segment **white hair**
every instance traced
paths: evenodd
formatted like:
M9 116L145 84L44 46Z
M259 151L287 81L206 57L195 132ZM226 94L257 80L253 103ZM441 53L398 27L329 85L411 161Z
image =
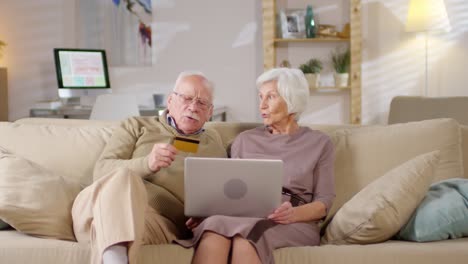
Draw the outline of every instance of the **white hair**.
M286 68L274 68L265 72L258 77L256 81L257 89L258 89L265 83L273 81L276 81L278 93L285 100L289 114L295 114L295 119L298 120L300 115L304 112L307 106L310 94L308 83L302 71L298 69Z
M185 77L192 76L199 76L203 78L204 80L204 85L209 91L213 100L214 96L214 86L213 82L208 79L205 74L199 71L182 71L178 76L175 82L175 84L173 90L175 92L179 84Z

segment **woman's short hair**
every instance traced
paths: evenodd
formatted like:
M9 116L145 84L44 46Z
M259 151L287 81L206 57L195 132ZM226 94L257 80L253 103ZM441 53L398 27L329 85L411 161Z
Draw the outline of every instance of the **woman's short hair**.
M274 68L265 72L258 77L256 83L258 89L265 83L273 81L276 81L278 93L285 100L289 114L294 113L296 121L305 110L307 106L310 94L308 83L303 73L299 69L285 68Z
M214 98L214 83L207 78L205 74L200 71L182 71L178 76L175 82L174 89L173 88L174 92L177 88L179 84L185 77L192 76L199 76L203 78L204 80L205 87L209 90L210 93L212 98Z

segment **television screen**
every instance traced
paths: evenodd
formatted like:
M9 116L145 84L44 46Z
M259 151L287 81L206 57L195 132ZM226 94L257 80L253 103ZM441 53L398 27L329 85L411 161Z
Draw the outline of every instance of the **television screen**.
M94 88L99 89L106 88L110 88L110 85L105 50L85 49L72 49L56 48L54 51L55 64L58 83L59 88L76 89L90 89Z

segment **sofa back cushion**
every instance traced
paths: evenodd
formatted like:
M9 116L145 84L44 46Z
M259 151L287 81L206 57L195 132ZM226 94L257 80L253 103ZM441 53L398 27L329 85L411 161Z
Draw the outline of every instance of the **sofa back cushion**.
M54 173L66 177L70 177L84 185L89 185L92 181L92 174L95 162L102 151L112 132L112 128L107 126L99 126L95 125L85 126L47 125L14 123L0 122L0 146L15 154L24 158L35 162L41 166L50 170Z
M450 118L382 126L363 127L358 129L341 129L330 134L335 144L336 153L335 170L336 199L329 214L328 219L347 201L371 182L395 167L423 153L440 150L440 158L438 166L434 173L434 182L450 178L460 177L464 175L462 158L460 129L458 123Z
M252 129L261 125L260 123L250 123L244 122L246 123L239 122L233 123L235 122L210 122L206 123L205 127L215 129L220 135L223 143L225 147L229 146L237 135L242 132L246 130Z
M455 177L463 177L463 163L468 169L468 154L463 156L463 162L460 148L460 130L458 125L455 121L448 119L440 119L387 126L318 125L308 125L313 129L321 130L329 135L335 144L337 159L335 165L336 191L338 195L333 206L330 216L355 194L374 179L407 160L415 157L420 154L441 149L440 167L435 174L435 179L440 180ZM31 160L48 169L60 175L72 177L87 185L92 182L92 171L95 162L112 133L112 127L115 123L84 121L45 119L40 120L28 118L11 123L0 123L0 145L21 156ZM245 130L260 126L260 123L220 122L210 122L205 126L218 130L226 147L230 144L237 134ZM463 149L468 150L468 127L462 127Z
M238 122L207 122L206 127L214 129L219 133L223 142L225 146L229 146L233 141L238 134L246 130L255 128L264 125L261 123L250 123L244 122L246 123ZM316 130L319 130L329 135L336 131L340 129L358 129L362 126L354 125L318 125L304 124L300 124L300 125L309 127Z
M336 155L335 168L335 181L337 197L329 214L329 218L347 201L368 184L393 168L419 155L433 151L440 150L440 163L434 174L434 181L457 177L463 177L464 173L462 156L460 128L457 122L451 119L438 119L385 126L323 125L307 125L310 127L327 133L335 144ZM225 145L230 144L237 134L245 130L261 125L260 123L233 123L211 122L206 125L219 131ZM468 151L468 128L464 131L466 148Z
M461 131L462 149L463 166L464 168L465 178L468 178L468 126L460 126Z

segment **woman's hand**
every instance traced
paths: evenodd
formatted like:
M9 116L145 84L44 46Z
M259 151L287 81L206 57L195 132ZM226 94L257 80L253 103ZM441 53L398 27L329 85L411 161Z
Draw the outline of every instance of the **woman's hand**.
M286 202L285 202L276 209L273 213L268 216L268 219L280 224L289 224L294 222L295 209L289 201L288 201Z
M188 219L185 224L186 224L187 228L188 228L193 231L193 229L197 227L204 219L205 218L192 218L192 217Z

